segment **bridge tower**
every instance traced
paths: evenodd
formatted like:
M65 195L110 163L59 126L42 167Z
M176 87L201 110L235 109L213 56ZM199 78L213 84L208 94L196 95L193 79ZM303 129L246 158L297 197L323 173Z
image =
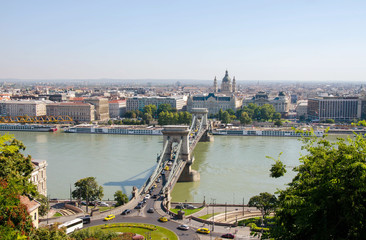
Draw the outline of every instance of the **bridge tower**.
M164 127L162 131L164 144L168 142L167 148L165 153L166 155L162 158L168 158L171 151L174 143L180 143L182 140L182 144L180 154L178 157L184 161L186 161L186 164L178 180L178 181L182 182L187 182L198 181L200 178L199 173L191 168L192 162L193 164L194 159L191 155L189 144L189 136L190 130L188 126L178 125L169 125Z
M206 108L193 108L191 111L191 112L195 119L197 119L200 121L202 121L202 128L206 130L200 139L200 142L210 142L214 141L214 139L213 135L209 134L209 130L211 129L211 126L208 120L208 109Z

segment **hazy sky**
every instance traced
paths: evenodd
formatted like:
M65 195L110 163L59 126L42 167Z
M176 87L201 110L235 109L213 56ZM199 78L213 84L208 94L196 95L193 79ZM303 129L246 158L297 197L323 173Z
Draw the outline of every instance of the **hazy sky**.
M81 0L44 1L30 0L0 0L0 78L49 79L71 78L76 79L114 78L121 79L213 79L215 75L221 80L226 69L239 80L366 80L366 0L354 1L350 0L338 1L305 0L301 1L261 0L180 1L168 0L164 1L152 0L143 1Z

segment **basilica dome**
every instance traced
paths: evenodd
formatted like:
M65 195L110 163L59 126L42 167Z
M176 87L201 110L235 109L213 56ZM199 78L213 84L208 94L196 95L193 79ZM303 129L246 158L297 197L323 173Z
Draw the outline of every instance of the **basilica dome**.
M224 77L222 80L222 82L231 82L231 79L228 74L228 73L227 69Z

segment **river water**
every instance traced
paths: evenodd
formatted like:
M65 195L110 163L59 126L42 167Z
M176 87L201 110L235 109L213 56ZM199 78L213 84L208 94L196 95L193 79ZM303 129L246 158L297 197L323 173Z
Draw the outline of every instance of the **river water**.
M48 164L47 171L47 179L48 193L51 198L69 198L74 183L81 178L92 176L96 177L98 183L104 187L104 199L113 199L114 192L120 189L129 195L133 186L141 187L155 167L157 154L163 149L162 136L117 135L56 133L43 132L10 132L18 139L24 142L27 148L24 154L30 154L33 158L47 160ZM198 143L194 151L195 161L192 167L200 173L201 178L199 182L189 183L179 183L175 186L172 196L174 201L202 202L204 198L209 202L215 199L217 203L237 203L247 202L251 196L267 191L273 193L279 188L284 188L294 175L291 171L292 167L298 165L302 143L295 138L239 136L215 136L214 142ZM270 156L276 158L280 152L283 152L281 159L288 167L288 172L283 178L273 179L269 177L269 170L274 161L265 157Z

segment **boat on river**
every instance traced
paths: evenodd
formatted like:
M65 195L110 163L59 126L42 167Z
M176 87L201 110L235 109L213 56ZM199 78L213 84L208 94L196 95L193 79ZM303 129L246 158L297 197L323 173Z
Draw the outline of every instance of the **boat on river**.
M40 132L53 132L57 131L57 127L53 125L49 125L31 124L0 124L0 131L21 131Z
M291 129L285 128L284 129L280 128L246 128L230 128L228 129L218 129L212 130L212 134L215 135L226 135L247 136L261 136L282 137L297 137L308 136L312 135L310 131L306 129L306 130L299 131ZM324 130L320 129L322 130L316 130L312 131L312 132L315 136L320 137L324 135Z

